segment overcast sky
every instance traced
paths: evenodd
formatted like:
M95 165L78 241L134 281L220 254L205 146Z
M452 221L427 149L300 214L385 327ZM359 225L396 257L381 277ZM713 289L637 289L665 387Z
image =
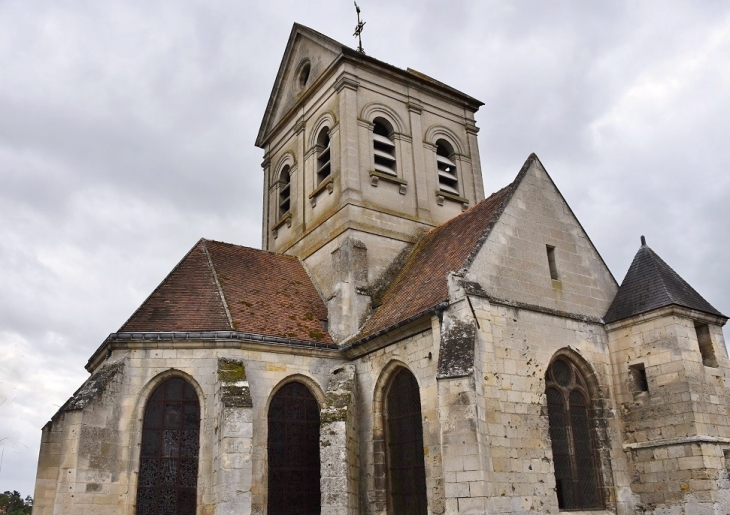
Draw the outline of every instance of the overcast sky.
M42 427L88 375L82 367L95 349L126 319L200 237L260 247L262 151L253 144L292 24L297 21L354 47L355 12L351 0L327 1L127 0L123 2L0 0L0 454L0 489L32 494ZM477 114L482 165L487 195L511 181L531 152L537 153L620 283L645 233L649 245L721 312L730 313L730 171L730 2L722 1L394 1L359 0L366 23L363 39L366 53L401 68L412 67L486 102Z

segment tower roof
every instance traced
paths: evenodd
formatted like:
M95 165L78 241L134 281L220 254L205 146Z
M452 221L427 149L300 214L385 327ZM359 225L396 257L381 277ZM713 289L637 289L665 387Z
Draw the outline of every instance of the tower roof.
M725 317L710 304L651 249L646 244L642 236L642 244L633 261L609 309L604 317L604 321L608 323L624 319L653 310L672 305L680 306L717 316Z
M484 103L450 86L411 68L404 70L375 58L361 53L315 30L294 22L260 127L255 145L262 148L280 123L295 114L317 88L309 85L318 84L334 73L339 64L345 61L360 67L373 67L390 76L435 94L444 95L459 102L472 111L476 111ZM303 58L310 61L312 67L306 87L302 90L292 89L292 80Z

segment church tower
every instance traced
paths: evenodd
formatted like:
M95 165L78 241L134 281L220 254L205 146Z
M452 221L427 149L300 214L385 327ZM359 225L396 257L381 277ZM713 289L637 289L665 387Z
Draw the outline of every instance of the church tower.
M263 249L293 255L302 260L327 303L330 312L329 331L338 342L356 334L371 305L372 293L397 256L428 230L448 220L484 198L474 114L483 103L412 69L402 70L347 47L307 27L294 24L255 144L264 150Z

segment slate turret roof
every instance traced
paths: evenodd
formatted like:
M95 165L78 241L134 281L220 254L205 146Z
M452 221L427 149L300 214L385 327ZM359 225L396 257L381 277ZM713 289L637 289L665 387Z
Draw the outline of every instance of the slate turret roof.
M120 329L119 333L134 332L159 332L236 331L325 343L332 343L321 322L327 319L327 309L300 261L295 257L209 240L201 239L162 282Z
M609 309L604 317L604 321L608 323L628 318L640 314L671 305L675 305L721 317L727 318L711 305L651 249L646 244L642 236L642 244L633 261Z

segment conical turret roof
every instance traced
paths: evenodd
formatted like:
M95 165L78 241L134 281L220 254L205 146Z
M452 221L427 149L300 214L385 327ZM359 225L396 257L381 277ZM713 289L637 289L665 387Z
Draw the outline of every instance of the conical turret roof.
M608 323L628 318L643 313L671 305L676 305L691 309L726 318L708 302L652 250L646 244L642 236L642 244L633 261L609 309L604 317L604 321Z

